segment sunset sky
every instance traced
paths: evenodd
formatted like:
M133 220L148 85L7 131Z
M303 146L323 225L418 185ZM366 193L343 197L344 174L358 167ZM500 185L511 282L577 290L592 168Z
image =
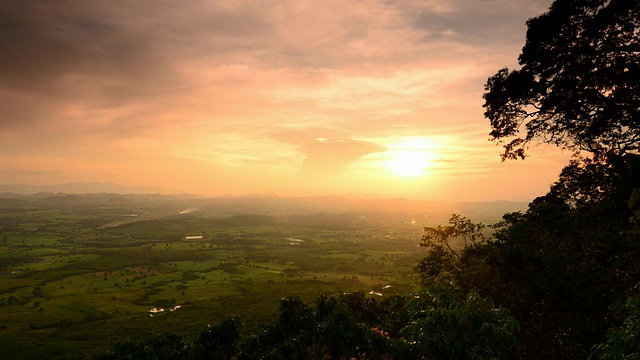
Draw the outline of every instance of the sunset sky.
M552 147L537 146L526 161L500 162L501 147L489 142L489 122L483 116L483 87L486 79L504 66L514 68L525 38L526 20L547 10L552 0L394 0L162 1L52 1L8 0L0 6L0 184L54 184L78 182L108 182L126 185L163 187L180 192L208 195L276 194L286 196L332 195L433 200L530 200L546 192L570 157Z

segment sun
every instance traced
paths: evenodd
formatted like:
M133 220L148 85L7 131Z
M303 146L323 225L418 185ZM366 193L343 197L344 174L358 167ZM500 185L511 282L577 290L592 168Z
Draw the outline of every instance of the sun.
M414 177L424 175L430 164L430 158L429 154L423 151L415 150L397 150L390 152L391 157L387 162L387 166L392 173L402 177Z
M428 169L432 165L433 154L424 142L413 139L393 144L386 153L386 167L394 174L401 177L418 177L426 174Z

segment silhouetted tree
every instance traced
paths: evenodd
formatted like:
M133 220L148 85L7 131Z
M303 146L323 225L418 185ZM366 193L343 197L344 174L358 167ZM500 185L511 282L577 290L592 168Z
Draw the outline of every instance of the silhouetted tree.
M640 341L637 340L640 333L640 294L639 292L640 284L634 289L634 293L629 297L624 304L615 305L611 308L617 315L625 317L619 326L609 329L606 341L595 345L589 359L599 360L636 359L640 358Z
M180 336L174 333L169 333L158 335L150 335L141 340L132 340L128 339L117 342L106 352L95 357L96 360L116 360L129 359L152 360L163 360L186 359L189 351L189 343Z
M451 274L459 270L459 262L461 259L461 253L473 246L484 242L486 239L482 232L485 226L481 223L474 223L469 219L458 214L453 214L449 220L449 225L439 225L435 227L425 227L424 232L419 245L428 249L429 253L426 257L418 261L415 269L425 281L429 281L445 273Z
M202 359L221 360L232 359L237 353L239 349L240 334L239 329L239 318L233 317L224 320L214 326L206 326L197 336L193 342L189 356L190 359Z
M524 158L529 143L553 144L574 151L574 158L547 195L537 198L525 213L506 214L494 237L485 245L463 253L457 276L465 286L481 285L482 291L513 310L523 327L523 342L518 351L518 357L584 358L593 344L603 340L605 327L612 325L608 307L626 296L625 292L638 281L639 234L637 223L640 180L640 2L633 0L555 0L547 13L529 20L526 43L519 58L520 70L503 69L490 78L485 87L485 116L490 120L492 140L504 144L503 160ZM482 279L475 275L478 268L484 270Z
M640 146L640 2L633 0L556 0L547 13L529 20L526 43L519 58L520 70L503 69L490 78L485 87L485 115L491 122L491 138L500 143L505 141L503 159L524 158L527 145L533 141L554 144L571 150L591 152L596 158L609 154L639 153Z

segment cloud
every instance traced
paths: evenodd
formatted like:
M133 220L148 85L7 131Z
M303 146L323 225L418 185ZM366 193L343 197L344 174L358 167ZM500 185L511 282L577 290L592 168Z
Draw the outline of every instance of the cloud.
M344 170L349 164L359 160L365 155L376 152L384 151L386 149L370 142L348 139L334 140L323 138L319 138L314 141L308 141L304 142L299 146L298 150L305 155L300 175L304 177L317 177L334 176Z
M11 55L0 58L0 91L11 92L12 105L0 124L4 128L43 126L60 120L71 109L83 119L70 128L63 127L61 134L83 127L93 127L103 109L118 109L111 121L116 128L123 120L133 128L153 127L159 120L157 115L173 111L179 119L180 112L217 113L235 105L239 99L250 106L271 106L275 103L314 107L311 111L324 112L331 116L342 100L347 106L357 100L364 104L380 93L388 98L405 96L406 76L414 77L414 82L429 81L425 74L436 74L444 68L461 70L457 64L475 55L465 40L496 21L474 20L472 29L467 23L479 12L484 15L498 12L474 3L431 1L398 2L376 1L350 3L334 0L321 3L290 1L272 3L227 1L189 3L179 7L168 1L121 1L98 3L75 0L64 2L28 0L20 2L6 2L0 5L0 53ZM455 38L425 36L449 27L461 35ZM285 99L281 96L287 88L298 92L308 102L298 102L289 93ZM368 111L383 116L374 107ZM198 104L188 98L203 99ZM229 99L231 92L239 95Z
M537 15L548 8L550 1L546 0L540 0L525 2L506 0L486 0L480 1L466 0L447 1L447 11L433 11L427 8L417 9L412 9L413 26L425 32L425 42L440 39L458 42L476 46L494 47L507 44L509 45L520 44L526 28L525 22L527 18Z
M487 143L488 123L482 118L482 84L500 67L514 63L524 40L525 19L544 11L552 0L430 0L306 1L288 0L273 2L228 0L176 3L168 0L114 1L109 2L24 0L0 2L0 129L3 155L28 158L35 170L53 156L63 167L96 171L96 177L125 173L131 169L154 168L156 159L169 159L175 169L186 169L179 162L211 167L204 174L226 174L236 192L239 184L250 184L258 173L267 174L274 192L299 173L306 179L353 172L372 155L385 150L393 139L410 136L427 136L443 138L442 152L444 159L467 159L484 165L492 156L499 162L498 149ZM117 165L117 159L126 157L129 162L125 171L106 171L90 163ZM25 168L12 161L17 179ZM362 179L345 175L357 187ZM203 174L197 186L208 183ZM62 172L72 180L73 171Z

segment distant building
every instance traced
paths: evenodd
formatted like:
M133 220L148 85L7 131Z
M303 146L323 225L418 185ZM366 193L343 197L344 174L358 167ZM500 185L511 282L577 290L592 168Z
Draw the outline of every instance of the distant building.
M192 236L186 236L185 239L188 240L196 240L203 239L203 235L194 235Z

